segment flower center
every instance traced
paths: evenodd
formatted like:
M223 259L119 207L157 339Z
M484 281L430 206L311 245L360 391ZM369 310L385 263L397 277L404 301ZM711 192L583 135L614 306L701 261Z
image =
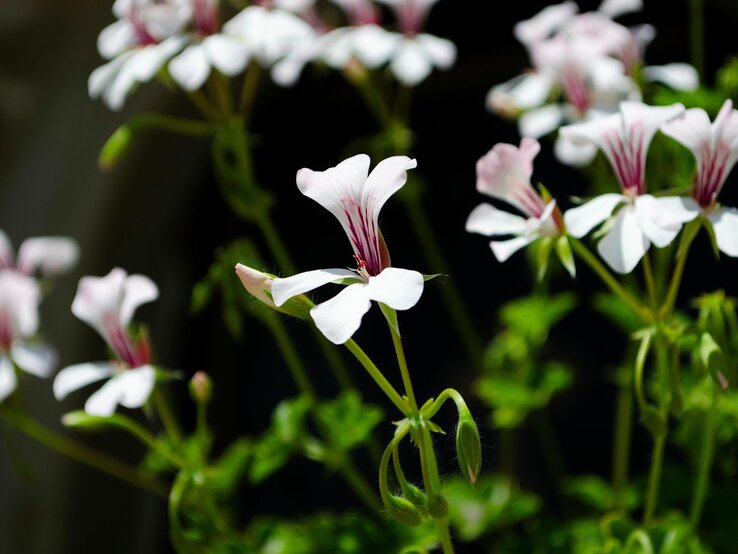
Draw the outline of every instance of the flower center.
M193 15L194 27L199 34L205 36L209 36L217 33L219 26L219 15L217 2L210 0L193 0Z
M135 346L129 335L120 325L116 314L110 313L103 315L103 326L110 345L119 360L131 368L135 368L148 363L148 348L144 340Z
M715 146L707 143L702 146L700 152L700 160L698 172L695 179L692 195L701 207L705 208L709 208L713 206L726 178L726 170L730 153L730 149L723 141Z
M128 18L134 30L136 39L140 46L145 46L158 43L148 30L144 21L141 15L140 9L133 1L130 10L128 14Z
M357 268L355 271L361 278L367 282L371 276L367 270L367 265L365 261L358 255L353 256L357 264Z
M603 138L611 158L614 169L625 194L631 196L637 196L645 193L646 186L645 182L644 135L643 125L639 121L629 128L626 136L613 129L605 133Z
M12 322L11 318L6 309L2 309L0 312L0 351L5 352L9 351L13 341L14 337Z

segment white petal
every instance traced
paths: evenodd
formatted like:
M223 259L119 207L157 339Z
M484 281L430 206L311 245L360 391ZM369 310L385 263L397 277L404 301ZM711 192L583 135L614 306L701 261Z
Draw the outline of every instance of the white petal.
M273 277L252 268L239 263L235 269L237 274L245 289L253 296L263 303L273 308L276 307L271 296L271 292Z
M15 255L14 254L14 250L10 241L7 235L0 229L0 269L5 268L13 267L15 265L14 262Z
M87 414L98 417L109 417L114 414L117 406L122 395L121 383L114 377L109 380L98 390L89 397L85 404L84 409Z
M236 38L221 34L217 34L208 37L203 41L202 45L208 58L213 65L224 74L230 76L234 76L242 72L245 68L249 61L249 52L248 48L244 42Z
M604 194L593 199L579 207L568 210L564 215L564 219L567 230L571 235L577 238L583 237L595 227L609 218L617 206L627 200L623 195L615 194Z
M44 379L49 376L57 361L57 356L54 349L44 344L27 344L21 341L17 341L13 343L11 350L11 357L20 369L28 373Z
M404 156L394 156L380 161L366 179L361 198L361 205L365 207L367 212L377 217L381 209L388 199L407 182L407 171L417 167L417 161Z
M0 273L0 311L9 319L4 322L8 326L13 339L30 337L36 334L39 324L38 308L41 297L41 292L37 281L33 278L22 274L12 269L2 269Z
M733 257L738 257L738 211L734 208L728 209L722 208L711 214L709 218L713 225L718 246L721 251L727 255Z
M643 6L642 0L603 0L598 10L602 13L613 19L614 19L622 15L642 10Z
M452 67L456 60L457 56L457 50L454 43L446 39L427 34L420 34L415 38L421 45L427 53L434 66L439 69L446 70Z
M598 244L598 251L602 257L613 270L622 274L630 273L646 253L650 245L648 238L643 234L636 218L635 211L632 206L626 206L618 212L615 223L610 231Z
M392 72L399 81L406 86L411 87L415 86L428 77L432 70L433 66L428 52L416 41L408 39L404 39L398 47L390 66Z
M695 91L699 86L699 74L694 66L684 63L672 63L659 66L648 66L643 68L644 75L648 81L653 81L660 82L678 91Z
M505 235L518 235L523 233L526 229L526 220L522 217L496 208L488 204L481 204L472 211L467 220L465 228L467 232L479 233L486 236Z
M17 386L17 379L13 365L7 356L0 356L0 403L8 397L14 392Z
M347 287L333 298L314 307L311 311L311 315L318 329L332 342L336 344L344 344L360 327L362 316L369 310L371 303L366 291L366 284L355 284Z
M680 226L697 218L700 214L700 207L692 198L686 197L658 197L653 200L651 208L651 217L656 224L665 227L669 227Z
M532 109L541 106L551 94L552 82L551 76L543 72L531 72L519 76L507 82L496 86L491 89L487 97L487 104L490 109L503 115Z
M646 237L657 247L662 248L671 244L678 234L682 225L679 223L667 226L657 224L654 219L654 202L656 199L650 195L640 195L635 200L635 213L638 224Z
M154 282L146 276L140 275L129 275L123 283L123 295L120 303L119 314L119 321L122 327L126 327L130 322L136 309L143 304L156 300L159 294L158 288Z
M559 134L554 146L554 152L558 160L565 164L575 167L584 167L590 164L594 159L597 153L597 146L587 143L580 143L569 140L563 135Z
M94 99L103 96L107 104L108 103L106 91L110 88L113 82L123 66L126 62L133 54L133 52L126 52L109 62L95 69L90 75L88 81L88 93L90 97Z
M522 236L504 241L494 241L490 242L490 246L497 260L502 263L504 262L517 251L527 246L539 237L532 236Z
M84 277L80 279L77 291L71 308L74 315L98 331L101 335L105 337L105 330L102 319L111 316L108 314L114 314L116 318L119 311L119 307L123 294L124 285L127 275L125 271L119 268L114 268L109 274L103 277Z
M531 43L541 41L547 39L552 34L556 32L577 13L578 8L575 2L568 1L556 5L548 6L536 15L530 19L517 23L514 28L515 37L522 43L527 45Z
M204 47L200 44L187 47L183 52L171 60L169 64L169 71L173 79L186 91L193 91L197 90L204 84L210 73L210 65L207 58Z
M122 19L111 24L103 29L98 36L97 43L97 47L99 52L102 57L109 60L114 58L124 51L135 46L137 42L133 26L128 19Z
M414 306L419 300L422 294L424 286L424 280L423 275L415 271L390 267L383 270L379 275L371 277L364 290L365 294L372 300L383 303L396 310L407 310Z
M154 367L147 365L138 368L126 370L113 378L119 382L121 395L118 401L118 403L127 408L134 409L142 407L148 400L155 385L156 375Z
M563 106L558 104L550 104L539 108L535 108L522 114L518 122L519 131L522 136L538 138L547 134L557 129L564 122L565 110Z
M364 25L352 31L351 39L353 43L353 51L361 63L367 67L372 68L377 68L389 61L399 39L394 33L390 33L376 25Z
M699 160L701 150L711 142L711 122L705 110L698 108L693 108L686 111L678 117L662 125L661 131L668 136L679 142L691 150Z
M114 374L114 368L109 362L100 362L98 363L86 363L69 366L61 370L54 379L53 387L53 391L56 398L61 401L71 393L92 383L109 377Z
M315 270L302 273L286 278L275 278L272 283L272 298L276 306L281 306L291 298L298 295L306 293L326 284L348 278L356 278L356 273L346 269L326 269L324 270Z
M48 275L59 274L69 270L77 263L79 256L79 248L76 242L66 237L40 237L27 239L20 247L17 264L19 271L30 275L37 269Z

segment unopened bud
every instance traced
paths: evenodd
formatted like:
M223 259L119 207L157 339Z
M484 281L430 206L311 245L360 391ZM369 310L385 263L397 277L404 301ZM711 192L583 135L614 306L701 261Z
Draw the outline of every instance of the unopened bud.
M131 144L134 134L133 126L128 124L124 124L115 131L108 139L101 150L98 160L99 167L104 170L111 168L116 165L127 151Z
M439 519L445 518L448 514L448 505L446 499L441 495L433 493L429 493L428 496L427 507L429 515L434 518Z
M65 427L84 430L95 431L109 428L111 424L110 418L89 415L84 411L80 410L65 414L61 419L62 423Z
M467 412L461 414L458 425L456 439L457 457L461 470L472 484L476 483L481 468L482 454L480 437L477 427L470 414Z
M391 517L400 523L405 525L414 527L419 525L422 521L422 517L419 511L412 502L404 498L392 495L390 495L386 506Z
M427 496L421 489L412 484L404 481L401 485L404 497L421 510L427 510Z
M267 306L272 309L303 320L309 317L310 306L302 300L302 294L290 299L281 306L276 306L272 297L272 290L273 276L254 269L239 263L235 269L238 276L246 290L254 297Z
M199 404L207 404L211 401L213 392L213 386L212 381L208 374L202 371L197 371L190 381L189 386L190 393L193 400Z

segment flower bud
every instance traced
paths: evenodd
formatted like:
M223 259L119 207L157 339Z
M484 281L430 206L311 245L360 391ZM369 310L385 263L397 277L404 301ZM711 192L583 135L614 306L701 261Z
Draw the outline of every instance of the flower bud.
M92 416L81 410L66 413L61 419L62 423L65 427L83 430L93 431L97 431L109 428L111 424L111 418Z
M476 483L481 467L482 456L480 436L476 425L468 412L461 412L456 437L457 457L461 470L472 484Z
M413 527L420 525L422 521L422 517L418 509L408 500L404 498L392 495L390 495L387 500L386 506L391 517L402 524Z
M428 496L427 507L429 515L434 518L439 519L445 518L448 514L448 505L446 499L441 495L433 493L429 493Z
M303 299L302 295L297 296L290 299L281 306L276 306L272 298L272 288L273 276L259 271L239 263L235 269L238 276L246 290L253 296L268 307L272 309L300 319L308 319L310 307Z
M189 384L190 395L197 404L207 404L212 400L213 388L212 381L208 375L208 374L202 371L198 371L193 376Z
M114 167L128 150L131 144L134 133L133 127L128 124L124 124L115 131L108 139L101 150L98 160L99 167L104 170Z

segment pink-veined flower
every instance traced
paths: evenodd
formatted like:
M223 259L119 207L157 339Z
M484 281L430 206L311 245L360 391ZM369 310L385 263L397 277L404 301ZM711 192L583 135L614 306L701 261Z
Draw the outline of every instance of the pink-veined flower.
M17 387L16 366L25 372L43 378L48 377L55 363L56 358L54 350L50 347L33 339L37 333L39 324L38 308L41 298L41 292L36 279L13 269L0 269L0 403L10 396Z
M116 360L103 362L78 364L67 367L59 372L54 381L54 394L58 400L62 400L70 393L95 382L107 379L106 383L87 399L84 410L90 415L104 417L111 416L119 405L129 408L141 408L148 399L155 385L156 373L154 367L150 364L148 343L144 339L134 340L128 329L136 309L141 305L158 299L158 288L148 277L141 275L128 275L123 269L115 268L106 277L82 277L72 307L73 314L95 329L105 341L115 356Z
M327 209L339 220L352 245L357 266L357 270L341 269L314 270L285 278L275 278L272 283L272 300L277 307L281 306L291 298L330 283L346 285L335 297L312 308L310 314L318 328L330 340L336 344L343 344L358 330L363 316L369 309L373 300L397 310L407 310L414 306L421 297L424 286L424 276L415 271L391 267L387 249L378 227L379 212L390 196L405 184L408 170L416 167L416 161L403 156L385 159L369 174L370 158L363 154L352 157L325 171L317 172L304 168L297 174L297 183L301 192Z
M116 0L113 6L113 13L119 20L102 30L98 38L98 49L101 55L110 61L94 70L88 79L88 91L92 98L101 97L107 106L115 111L121 109L129 93L140 83L150 81L165 64L185 46L187 40L183 32L193 18L192 0Z
M708 115L704 110L697 108L688 110L678 118L664 124L661 129L665 134L673 138L692 151L697 161L697 172L694 179L691 198L669 197L657 199L657 220L664 225L681 225L695 219L701 215L707 218L712 224L719 249L729 256L738 257L738 210L719 206L717 199L729 174L738 159L738 111L733 108L732 100L726 100L714 122L711 123Z
M513 236L513 238L501 241L497 239L489 243L497 261L504 262L514 253L542 237L561 235L561 220L554 200L546 204L530 183L533 170L533 160L540 150L540 145L537 140L530 138L523 138L519 148L510 144L499 143L489 152L477 162L477 190L481 193L506 202L521 212L523 216L498 209L489 204L481 204L474 209L467 219L465 230L487 236Z
M568 232L574 237L581 238L597 226L610 218L615 210L619 207L614 223L598 244L598 251L612 269L620 273L628 273L632 271L653 243L658 247L665 247L673 241L681 228L676 225L659 225L655 218L655 198L646 193L646 156L653 137L662 124L676 117L684 111L684 106L677 104L666 107L652 107L641 103L623 102L620 107L620 112L603 118L562 128L561 132L569 141L595 144L606 155L613 168L621 187L621 194L610 193L599 196L579 207L568 210L564 217Z
M23 275L31 276L38 272L42 275L47 276L57 275L68 271L77 263L79 256L79 248L75 241L66 237L35 237L26 239L20 247L16 258L12 245L6 234L0 230L0 269L12 269Z

